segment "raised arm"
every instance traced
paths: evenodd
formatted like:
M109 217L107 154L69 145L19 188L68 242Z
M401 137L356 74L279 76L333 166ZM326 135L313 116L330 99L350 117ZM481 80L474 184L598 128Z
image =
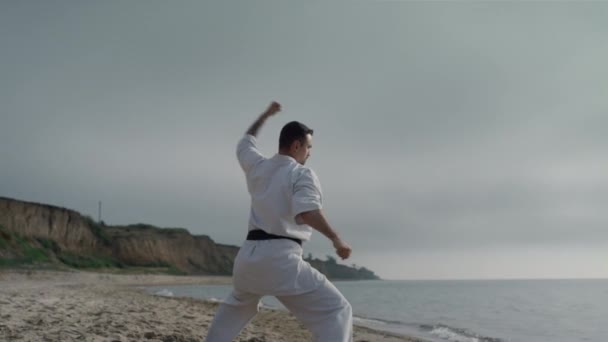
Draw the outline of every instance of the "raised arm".
M257 137L258 132L262 125L263 125L267 118L274 115L281 110L281 105L276 102L272 102L269 106L258 118L249 128L246 133L255 137Z
M330 226L321 209L306 212L299 214L296 218L296 220L308 225L318 231L331 240L338 256L339 256L343 259L347 259L350 255L352 251L351 247L340 238L335 230Z

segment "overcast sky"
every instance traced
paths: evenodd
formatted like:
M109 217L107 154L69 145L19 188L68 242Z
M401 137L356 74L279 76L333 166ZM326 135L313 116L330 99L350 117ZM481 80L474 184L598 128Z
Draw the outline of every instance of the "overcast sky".
M608 277L608 2L491 2L312 1L308 2L262 1L141 1L1 1L0 8L0 196L63 206L96 218L98 201L103 201L102 219L108 224L148 223L165 227L185 227L194 234L207 234L220 243L240 245L246 233L249 200L243 176L235 158L235 142L273 99L283 104L283 111L264 126L259 135L260 147L268 157L276 153L279 128L296 119L315 129L310 165L322 181L327 218L355 250L348 264L363 265L390 279ZM334 253L328 241L317 232L304 251L319 257Z

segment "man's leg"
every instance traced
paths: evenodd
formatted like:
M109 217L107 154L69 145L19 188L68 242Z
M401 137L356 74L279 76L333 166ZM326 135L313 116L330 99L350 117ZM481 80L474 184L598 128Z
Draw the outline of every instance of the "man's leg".
M209 329L205 342L231 342L235 339L246 324L257 314L259 303L261 296L233 289L231 293L220 306Z
M316 289L299 295L283 296L276 297L287 307L313 334L315 342L353 342L352 319L352 308L348 302L334 285L326 279L324 284Z

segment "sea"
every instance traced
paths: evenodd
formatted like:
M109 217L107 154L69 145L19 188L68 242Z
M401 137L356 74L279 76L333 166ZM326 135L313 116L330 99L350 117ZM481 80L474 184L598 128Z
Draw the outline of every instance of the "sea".
M583 342L608 342L608 279L563 280L419 280L335 281L336 285L352 305L356 324L383 331L417 337L434 342ZM149 292L159 295L190 297L215 301L220 301L231 291L231 286L225 285L165 286L147 288ZM274 297L264 297L262 302L265 307L280 310L286 310Z

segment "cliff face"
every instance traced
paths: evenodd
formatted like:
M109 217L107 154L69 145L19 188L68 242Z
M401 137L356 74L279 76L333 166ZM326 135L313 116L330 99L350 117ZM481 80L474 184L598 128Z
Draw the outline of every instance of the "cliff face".
M193 236L187 230L178 228L160 228L143 224L124 226L109 226L101 225L91 219L72 210L43 204L33 203L0 197L0 265L13 265L21 263L61 263L72 267L83 268L146 267L161 268L173 272L193 274L231 275L233 263L239 248L235 246L217 244L206 235ZM310 258L310 264L332 279L378 279L371 271L337 264L335 259L324 261Z
M231 274L233 261L239 249L234 246L224 246L216 244L207 236L194 236L184 229L162 229L146 225L133 225L124 227L112 227L105 229L112 241L112 251L114 256L129 265L144 266L154 266L171 265L182 271L192 274L218 274L227 275Z
M234 246L219 245L207 236L194 236L184 229L164 229L142 224L126 226L103 226L72 210L43 204L33 203L0 197L0 225L7 239L11 234L28 239L17 244L13 243L13 247L23 249L23 244L27 244L29 249L33 248L39 250L46 255L47 259L60 261L74 267L111 267L116 265L169 268L180 273L230 275L232 271L233 261L238 251L238 247ZM39 239L52 242L52 248L44 251ZM0 255L20 255L22 251L18 250L10 253L0 251Z
M55 241L62 250L79 253L101 252L104 248L104 241L99 239L93 231L88 219L71 210L42 204L31 203L0 197L0 225L4 227L9 231L29 237L46 239Z

